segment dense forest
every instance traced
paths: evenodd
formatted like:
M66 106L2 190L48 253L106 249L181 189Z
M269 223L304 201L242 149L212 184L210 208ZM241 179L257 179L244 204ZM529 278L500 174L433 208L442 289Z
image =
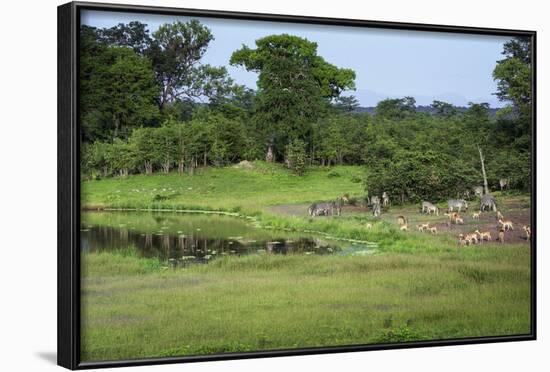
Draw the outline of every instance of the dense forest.
M371 113L358 110L358 101L350 94L355 88L355 71L335 66L317 54L317 43L289 34L267 36L257 40L254 47L244 46L234 51L228 63L258 73L257 90L252 90L236 83L223 66L212 66L203 62L203 57L215 35L197 20L163 25L152 34L142 22L132 22L102 29L82 25L80 44L80 76L81 172L84 179L175 171L192 175L197 167L224 166L242 161L264 160L283 163L299 176L312 166L329 166L337 164L365 165L364 185L367 193L399 195L403 202L428 198L433 200L459 194L481 183L480 149L484 155L489 184L494 190L502 177L508 179L511 188L526 191L530 190L531 150L531 56L529 39L515 38L504 44L503 58L496 63L493 76L497 84L496 96L506 104L494 114L487 103L471 103L466 110L441 101L434 101L428 110L419 110L413 97L382 100Z

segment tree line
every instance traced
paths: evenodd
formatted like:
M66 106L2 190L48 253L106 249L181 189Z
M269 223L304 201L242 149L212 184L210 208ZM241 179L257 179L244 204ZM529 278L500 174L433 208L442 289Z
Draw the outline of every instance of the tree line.
M202 59L215 35L197 20L164 24L151 34L144 23L134 22L101 29L82 26L80 43L80 117L82 132L82 176L92 178L175 171L192 174L197 167L226 165L244 160L264 160L282 162L301 175L312 165L366 164L365 190L376 195L386 191L403 201L442 197L461 192L480 183L478 147L484 150L489 183L495 186L500 178L508 178L512 187L527 190L530 186L531 123L530 46L528 39L514 38L504 45L503 59L497 62L493 75L498 84L496 95L508 105L498 111L496 117L489 114L489 104L470 104L465 112L448 103L434 100L431 113L417 111L414 97L387 99L378 103L373 114L357 111L357 100L346 92L355 89L355 71L332 65L317 54L317 43L292 35L271 35L257 40L254 48L244 46L232 54L229 64L258 73L257 90L252 90L235 83L225 68L204 64Z

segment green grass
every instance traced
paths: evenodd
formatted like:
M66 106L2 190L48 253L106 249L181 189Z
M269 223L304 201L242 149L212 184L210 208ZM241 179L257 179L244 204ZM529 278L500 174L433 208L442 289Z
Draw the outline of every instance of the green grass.
M184 269L169 269L156 259L138 257L133 247L111 252L84 253L82 260L82 359L89 361L326 346L411 341L530 333L530 249L526 243L499 245L495 243L458 249L455 231L434 236L413 231L406 233L399 231L395 219L398 214L406 214L411 223L444 221L444 217L423 216L418 213L418 206L393 206L377 220L367 213L350 211L338 217L310 218L305 214L309 202L333 199L346 193L359 198L363 193L360 181L364 169L353 166L309 169L305 176L297 177L280 165L255 162L255 169L211 168L198 170L194 176L173 174L147 176L143 175L82 182L82 207L87 208L120 208L218 210L249 218L221 226L226 217L204 216L217 224L211 235L223 237L248 229L242 223L259 227L257 234L268 235L273 230L360 240L378 243L376 254L366 256L256 255L216 259L205 265L190 266ZM159 227L144 217L132 222L122 214L92 214L85 218L84 224L132 227L140 231ZM519 211L525 213L529 207L528 195L498 195L505 214ZM166 221L165 232L178 231L178 222ZM281 213L272 209L282 205L297 213ZM468 219L467 229L478 223ZM370 222L373 229L364 228Z
M304 203L335 198L345 193L352 195L361 195L363 191L360 180L363 175L363 169L358 166L346 166L327 168L312 168L302 177L297 176L279 164L271 164L263 162L254 162L255 169L238 169L230 167L198 169L193 176L176 174L135 175L127 178L111 178L94 181L86 181L82 183L82 207L92 209L105 207L120 208L153 208L206 209L232 211L243 211L249 214L257 213L269 205ZM328 175L332 171L337 171L340 176L335 178Z
M167 269L123 250L119 252L85 254L83 258L82 359L87 361L204 354L243 351L440 339L528 333L530 325L529 248L511 245L506 247L467 248L440 254L387 254L364 257L350 256L298 256L254 255L238 258L230 257L184 269Z

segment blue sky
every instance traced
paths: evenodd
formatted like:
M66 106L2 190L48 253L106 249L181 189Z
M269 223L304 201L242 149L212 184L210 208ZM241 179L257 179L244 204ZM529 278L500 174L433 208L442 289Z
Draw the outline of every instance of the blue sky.
M210 28L215 38L210 44L203 61L216 66L225 66L237 83L256 88L257 75L242 68L229 66L228 62L232 53L244 44L254 48L255 40L267 35L287 33L304 37L318 44L318 53L335 66L350 68L356 71L356 91L348 93L356 96L362 106L373 106L382 99L412 96L416 98L417 104L426 105L437 99L463 106L470 102L488 102L493 107L503 106L492 93L496 92L496 85L491 76L497 60L503 59L501 53L503 45L509 38L505 37L378 29L236 20L194 17ZM95 11L83 11L81 18L82 24L100 27L107 27L136 20L146 23L152 33L162 24L178 20L187 21L189 17Z

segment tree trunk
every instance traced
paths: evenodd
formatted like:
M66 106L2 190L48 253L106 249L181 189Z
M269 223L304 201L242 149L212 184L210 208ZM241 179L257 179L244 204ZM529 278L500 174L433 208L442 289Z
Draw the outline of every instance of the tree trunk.
M489 191L487 179L484 162L484 157L482 153L481 147L478 144L478 149L480 157L481 166L484 184L484 190L485 194L489 194Z
M207 165L207 152L205 151L203 155L203 166L206 167Z
M144 166L145 166L145 170L147 175L151 175L153 170L152 169L152 162L150 161L145 161Z
M192 157L190 162L190 166L188 167L189 171L189 174L192 175L194 174L194 170L195 162L194 157Z
M162 166L163 170L163 173L168 174L170 170L170 163L169 161L165 161Z
M179 174L183 174L185 170L185 164L184 159L180 159L178 166L178 172Z
M115 116L117 115L113 115L113 121L115 125L114 134L114 138L118 137L118 135L120 123L118 119L119 118Z
M273 146L271 143L268 147L268 150L266 156L266 162L272 162L274 161Z

